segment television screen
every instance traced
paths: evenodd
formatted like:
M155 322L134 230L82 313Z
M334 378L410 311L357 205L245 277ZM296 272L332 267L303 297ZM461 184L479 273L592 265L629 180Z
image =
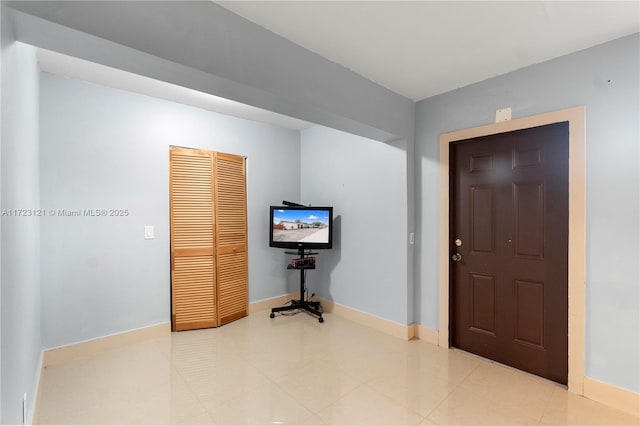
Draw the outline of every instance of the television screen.
M314 207L270 206L270 246L274 247L298 249L330 249L332 246L332 231L333 211L333 207Z

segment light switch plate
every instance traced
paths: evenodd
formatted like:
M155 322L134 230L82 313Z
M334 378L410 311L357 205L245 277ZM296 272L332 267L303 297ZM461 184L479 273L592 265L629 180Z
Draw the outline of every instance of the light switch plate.
M145 230L144 237L146 239L153 239L154 237L154 227L152 226L145 226Z

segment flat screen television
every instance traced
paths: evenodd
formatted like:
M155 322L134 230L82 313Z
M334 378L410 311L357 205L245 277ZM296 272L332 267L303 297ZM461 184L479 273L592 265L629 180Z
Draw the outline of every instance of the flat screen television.
M270 206L270 224L269 243L270 247L293 249L332 249L332 243L333 207L276 206Z

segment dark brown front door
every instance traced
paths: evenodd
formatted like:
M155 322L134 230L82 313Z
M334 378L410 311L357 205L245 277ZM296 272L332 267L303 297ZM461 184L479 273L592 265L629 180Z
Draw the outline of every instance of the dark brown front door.
M568 122L555 124L456 142L451 145L450 249L452 257L450 264L451 278L451 344L456 347L538 375L563 384L567 383L568 318L567 275L568 253Z

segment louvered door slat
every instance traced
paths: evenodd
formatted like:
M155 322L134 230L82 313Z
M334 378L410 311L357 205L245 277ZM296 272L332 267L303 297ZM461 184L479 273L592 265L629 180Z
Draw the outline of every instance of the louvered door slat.
M216 222L216 236L218 275L217 287L218 295L218 312L220 324L226 323L247 315L248 305L248 284L246 206L246 192L245 159L239 156L217 153L215 166Z
M218 256L220 267L218 272L219 314L221 321L237 319L237 315L244 316L246 311L248 295L247 280L247 259L246 252L227 253Z
M216 160L216 201L218 208L216 217L217 221L217 245L221 250L226 246L237 246L236 250L246 250L246 216L245 169L244 158L225 154L218 154Z

